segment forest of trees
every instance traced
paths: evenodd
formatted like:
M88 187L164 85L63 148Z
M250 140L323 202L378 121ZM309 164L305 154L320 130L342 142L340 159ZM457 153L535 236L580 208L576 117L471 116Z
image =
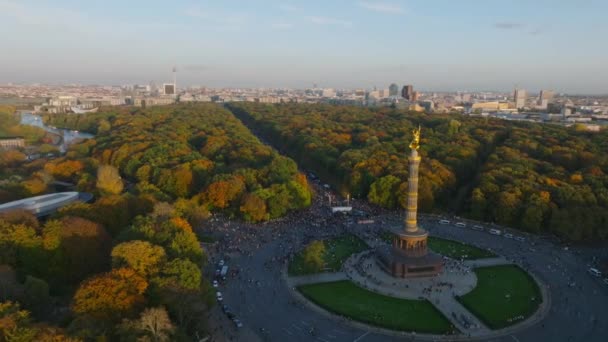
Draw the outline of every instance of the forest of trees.
M196 336L205 337L208 308L214 301L213 291L201 271L206 266L206 255L199 242L205 233L205 221L213 211L255 222L281 217L290 211L310 206L312 194L305 176L299 172L295 162L264 145L228 110L213 104L156 107L147 109L121 108L85 115L58 115L44 118L54 126L96 132L96 137L71 146L66 154L57 158L42 158L29 163L19 151L1 151L0 203L31 196L53 192L54 180L73 183L81 191L94 193L95 202L69 204L43 222L23 210L0 215L0 341L43 341L94 340L157 341L190 340Z
M17 151L3 153L3 165L16 169L4 183L0 185L0 203L16 199L45 193L51 180L68 181L78 185L80 191L109 194L110 189L126 181L129 193L139 196L147 195L161 201L188 200L194 214L203 215L209 212L218 211L253 222L258 222L280 217L290 211L310 206L311 193L305 176L299 173L295 162L258 141L241 122L228 111L217 105L202 104L198 105L164 106L147 109L122 108L88 115L54 115L43 118L52 125L96 133L95 138L73 146L65 156L51 161L40 160L22 164L23 156ZM112 175L122 177L111 184ZM98 182L98 174L107 181Z
M560 126L513 122L494 119L444 115L427 115L388 108L371 109L358 107L315 104L280 104L232 103L226 106L251 128L307 169L313 171L345 193L349 193L357 198L366 198L372 203L388 208L404 207L406 201L408 144L411 139L411 130L418 125L422 125L422 137L419 206L423 211L448 211L478 219L511 226L535 233L551 233L568 240L607 239L608 232L608 131L594 134Z

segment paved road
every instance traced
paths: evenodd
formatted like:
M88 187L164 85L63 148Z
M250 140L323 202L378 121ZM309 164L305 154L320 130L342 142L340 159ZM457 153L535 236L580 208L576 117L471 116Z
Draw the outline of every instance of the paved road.
M545 283L551 285L547 290L551 292L552 302L547 318L539 324L505 337L488 340L493 341L608 341L608 325L603 323L608 314L608 290L586 273L586 268L574 255L546 242L534 239L521 242L477 231L436 224L431 221L422 221L422 225L434 235L470 243L483 248L489 248L531 271ZM281 238L260 246L250 256L242 255L230 260L231 265L238 265L241 271L237 278L230 278L223 290L225 300L242 319L245 324L259 335L262 340L271 341L381 341L404 340L396 336L388 335L355 326L342 319L329 319L326 314L321 314L305 304L298 303L285 282L279 262L272 258L286 254L284 246L293 242L289 234ZM397 224L401 219L394 215L376 218L376 222L383 221L387 224ZM350 229L370 229L369 226L353 225ZM576 281L576 287L569 287L572 278ZM237 335L244 341L249 338ZM289 227L291 231L298 227Z

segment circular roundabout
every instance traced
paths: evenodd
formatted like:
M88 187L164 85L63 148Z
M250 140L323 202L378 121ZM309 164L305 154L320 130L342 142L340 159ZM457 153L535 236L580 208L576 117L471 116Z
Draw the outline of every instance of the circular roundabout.
M345 235L330 239L313 241L293 257L288 266L287 281L297 297L308 300L310 305L318 311L327 315L344 317L354 324L366 326L367 329L398 336L407 336L430 340L445 339L453 340L486 339L510 334L515 329L520 329L540 321L548 311L550 302L547 293L534 277L520 267L490 251L456 241L434 237L429 237L429 247L443 258L443 270L437 275L406 278L396 277L386 271L376 254L389 240L390 235L382 232L375 238L367 238L367 243L351 235ZM336 262L341 262L341 267L336 267ZM315 271L314 263L320 265ZM329 269L325 264L333 264Z

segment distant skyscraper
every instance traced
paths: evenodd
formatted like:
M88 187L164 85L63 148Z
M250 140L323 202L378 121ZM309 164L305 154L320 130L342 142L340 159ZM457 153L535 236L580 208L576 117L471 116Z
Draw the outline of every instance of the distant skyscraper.
M414 96L413 86L411 85L405 85L402 89L402 97L408 100L413 101L413 94Z
M515 108L520 109L525 107L526 103L526 92L524 89L520 89L516 88L514 91L514 96Z
M169 84L163 84L163 89L164 95L176 95L175 84L167 83Z
M419 97L419 93L418 91L414 91L411 96L410 102L414 102L418 101Z
M397 84L394 83L389 86L389 95L392 96L398 96L399 92L399 88Z
M554 92L549 90L541 90L539 96L539 104L540 104L545 100L550 103L554 96Z

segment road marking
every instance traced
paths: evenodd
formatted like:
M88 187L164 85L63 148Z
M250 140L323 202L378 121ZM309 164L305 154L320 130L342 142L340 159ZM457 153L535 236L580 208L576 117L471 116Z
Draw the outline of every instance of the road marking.
M332 332L334 332L340 334L346 335L349 334L345 332L340 330L333 329Z
M361 340L371 332L372 331L369 331L365 333L358 337L357 339L353 340L353 342L357 342Z
M329 341L319 337L317 337L316 340L324 342L331 342Z
M333 335L328 334L327 337L331 339L336 339L337 337Z
M510 336L517 342L521 342L513 335Z
M301 331L303 331L303 328L297 325L293 324L292 323L292 327Z
M288 330L289 329L284 328L283 329L287 334L292 335L294 334L292 333Z

